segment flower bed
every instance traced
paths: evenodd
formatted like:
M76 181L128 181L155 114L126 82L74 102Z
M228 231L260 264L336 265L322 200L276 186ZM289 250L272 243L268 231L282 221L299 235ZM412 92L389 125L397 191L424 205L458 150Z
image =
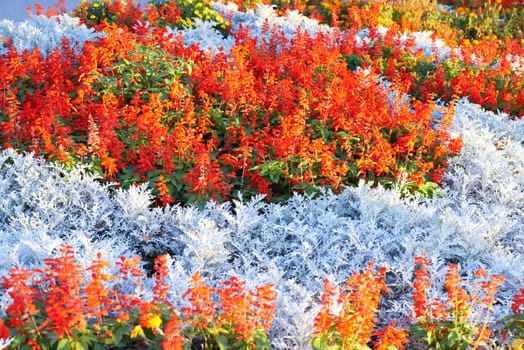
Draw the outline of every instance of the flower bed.
M201 1L173 2L156 1L146 8L118 2L95 1L76 8L75 16L37 17L22 23L0 21L0 34L10 39L0 58L0 107L2 152L0 159L2 287L0 337L12 345L48 348L109 348L113 347L257 349L400 348L406 347L441 348L518 345L522 337L522 229L524 225L524 125L522 119L522 31L514 27L510 32L476 19L496 11L502 21L517 21L523 13L517 3L490 3L475 9L428 2L424 8L402 3L279 2L275 8L250 2L226 4ZM449 35L420 33L447 19ZM475 19L462 24L462 14Z

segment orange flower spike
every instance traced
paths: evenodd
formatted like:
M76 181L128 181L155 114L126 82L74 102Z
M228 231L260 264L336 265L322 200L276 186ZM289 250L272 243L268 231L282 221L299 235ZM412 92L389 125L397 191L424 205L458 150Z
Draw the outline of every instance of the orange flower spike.
M106 289L104 285L104 282L116 277L115 276L103 273L103 269L111 265L103 260L102 259L102 254L98 252L97 257L86 270L91 272L91 282L84 288L84 292L86 295L86 305L85 307L89 317L94 317L97 321L97 325L100 326L102 322L102 318L108 315L112 308L114 307L113 302L110 296L111 292Z
M183 350L184 338L181 331L181 323L179 318L174 314L173 317L165 324L164 331L164 338L161 342L162 349L167 350Z
M161 202L164 207L168 204L173 203L174 201L173 197L170 195L168 186L167 185L167 180L166 180L164 175L160 174L158 177L158 181L153 184L156 186L159 193L159 197Z
M366 344L371 336L376 323L376 317L382 292L388 292L384 280L386 269L381 267L379 274L373 271L374 264L370 263L364 273L358 274L348 288L350 299L353 305L357 315L360 319L354 326L359 333L354 338L358 344Z
M156 257L154 267L155 272L153 276L155 283L153 288L154 300L160 301L164 303L169 304L167 300L167 293L169 289L168 283L165 281L168 276L168 262L169 256L166 254Z
M140 266L140 258L138 257L127 258L123 256L116 262L116 266L120 266L118 278L122 279L123 281L132 280L132 284L140 288L140 292L143 294L145 289L142 280L145 275ZM118 298L118 304L114 306L116 307L118 312L118 317L123 323L130 318L128 314L132 308L142 303L141 299L137 296L131 295L123 295L117 294Z
M47 316L50 322L48 328L56 333L58 338L62 338L65 334L68 336L73 333L74 329L81 329L87 327L87 321L85 317L84 300L81 294L81 286L84 281L82 267L74 262L75 256L72 246L65 244L59 249L63 256L56 258L44 259L46 266L43 271L42 283L49 285L42 296Z
M221 288L216 291L220 298L220 303L221 309L220 320L218 326L222 324L233 325L235 328L235 333L239 334L243 339L250 340L256 329L255 318L251 309L250 296L246 293L244 281L240 281L237 277L232 276L229 281L219 283L225 287Z
M493 305L495 302L495 296L498 291L498 289L504 281L504 276L493 274L489 281L485 281L479 282L483 293L483 297L480 301L480 303L488 308L488 310L493 311Z
M35 304L36 301L33 289L29 286L33 277L33 272L17 267L10 269L9 277L3 276L2 288L8 290L8 294L12 300L11 304L6 308L6 313L10 318L7 324L10 326L20 330L27 325L31 318L39 312Z
M416 268L415 273L414 290L412 296L413 296L415 317L418 318L423 317L427 317L427 292L431 286L431 281L427 269L430 265L424 255L419 256L415 257L415 264Z
M182 298L188 298L192 305L191 307L182 309L183 313L190 317L194 327L198 330L205 329L210 322L212 323L215 321L215 317L217 306L213 299L214 288L206 285L199 272L196 272L188 283L192 285L182 296Z
M376 350L388 350L392 348L399 350L403 350L405 345L409 342L409 333L404 330L400 329L396 329L396 323L392 322L384 329L375 333L379 340L374 342L375 347L373 348Z
M338 295L337 303L342 306L341 310L338 315L333 315L334 319L330 325L323 325L326 327L325 332L331 332L333 327L342 338L342 343L344 347L349 347L357 344L366 345L373 334L373 330L376 325L376 317L382 292L387 292L387 288L383 280L385 273L385 269L381 269L379 273L373 272L373 264L370 264L366 270L361 273L355 272L348 280L346 284L345 291L341 291ZM320 313L327 311L323 306Z
M341 292L339 288L331 285L327 277L324 281L324 292L321 298L321 307L319 312L315 318L314 327L314 335L320 336L325 334L329 332L336 319L334 314L331 312L334 302L334 297Z
M142 279L145 275L140 266L141 261L139 257L135 257L129 258L122 256L119 262L115 263L120 266L119 273L122 279L127 280L131 277L134 277L135 280L133 284L136 285L142 285Z
M464 317L468 318L471 307L470 305L471 299L470 295L460 286L463 282L459 275L459 269L458 265L454 264L449 264L448 270L445 281L445 287L447 291L447 295L448 297L447 301L449 305Z
M273 284L268 283L265 285L256 287L256 290L254 294L255 299L254 304L258 311L257 316L260 321L260 325L267 331L269 331L273 320L276 313L276 307L275 303L276 299L276 295Z
M488 282L486 281L487 277L487 273L483 269L479 269L473 274L480 280L477 284L480 288L483 295L478 304L485 306L488 312L494 311L493 305L495 302L495 295L498 291L498 287L502 284L504 280L503 276L497 275L492 275ZM484 322L478 329L477 339L475 341L475 347L480 344L484 344L488 343L491 332L488 328L487 322Z

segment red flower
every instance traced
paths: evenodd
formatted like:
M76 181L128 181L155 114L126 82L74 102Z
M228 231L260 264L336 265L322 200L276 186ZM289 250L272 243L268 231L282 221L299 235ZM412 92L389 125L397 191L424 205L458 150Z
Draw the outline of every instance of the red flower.
M418 318L423 317L427 317L428 308L427 303L427 292L431 286L431 280L428 273L427 269L430 265L424 255L420 255L415 258L415 280L413 284L414 288L413 294L414 306L415 317Z
M0 340L7 340L10 336L10 332L9 328L5 325L5 322L2 318L0 321Z
M523 314L524 312L524 288L521 288L518 293L514 295L512 302L512 306L511 306L513 314L517 315L518 314Z

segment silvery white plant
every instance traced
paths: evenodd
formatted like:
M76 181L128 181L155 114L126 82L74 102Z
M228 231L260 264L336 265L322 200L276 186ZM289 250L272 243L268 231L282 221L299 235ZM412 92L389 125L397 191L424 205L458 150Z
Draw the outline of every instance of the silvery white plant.
M321 25L316 21L300 14L296 11L288 11L286 15L282 16L277 16L274 6L263 4L258 4L255 10L240 11L237 5L233 3L224 4L219 2L212 2L213 9L219 13L225 18L231 21L231 33L237 32L240 28L248 29L251 37L265 38L268 39L271 34L271 30L275 29L278 33L283 32L287 38L292 38L299 29L313 35L319 32L329 33L334 30L326 25ZM234 44L234 39L232 34L225 37L213 27L217 24L212 21L204 21L199 18L192 18L192 27L176 31L168 29L168 33L181 34L184 40L184 44L188 46L198 44L202 50L207 51L209 50L214 53L221 51L228 53ZM269 29L270 33L264 33L263 29L266 24Z
M231 36L224 37L215 27L216 23L212 21L204 21L199 18L194 18L192 21L192 27L181 30L178 32L182 35L185 46L190 46L194 44L198 44L200 48L205 51L210 51L215 54L221 50L228 53L230 49L234 44L234 38ZM173 33L175 32L168 27L168 33Z
M5 19L0 19L0 34L9 38L18 52L25 50L32 51L38 47L44 57L52 52L56 47L60 47L63 39L66 38L73 47L75 44L80 52L85 42L95 40L104 36L104 34L93 30L80 23L79 19L66 14L62 14L48 18L42 15L34 17L25 21L17 22ZM6 54L6 48L0 47L0 54Z
M270 30L275 27L279 32L282 31L286 34L286 37L291 38L298 29L305 31L314 36L319 32L330 33L334 30L326 25L320 24L315 20L305 16L296 11L288 11L284 16L277 16L274 6L263 4L258 4L255 10L250 9L244 12L239 10L235 4L223 4L219 2L213 2L213 8L225 18L230 19L233 32L237 31L240 27L249 28L253 37L261 37L263 27L266 22Z
M511 67L513 71L518 72L519 72L524 75L524 57L518 55L508 54L506 58L510 64Z
M397 33L394 39L398 39L401 47L404 48L408 41L413 41L414 45L411 49L412 54L420 50L424 53L424 58L434 57L441 61L449 60L450 58L452 51L457 58L462 58L459 48L450 48L441 38L433 38L433 31L425 31L421 32ZM376 42L370 37L370 32L367 28L358 31L355 38L357 46L360 47L364 44L368 45L372 45ZM380 39L385 37L390 28L380 25L376 29Z
M250 37L264 38L268 39L273 29L280 33L284 33L287 38L292 38L298 30L306 31L311 35L315 35L319 32L330 33L334 30L327 25L319 24L317 21L300 14L296 11L288 11L284 16L277 16L274 6L263 4L258 4L255 10L250 9L244 12L239 10L237 5L233 3L224 4L219 2L212 2L213 8L225 18L231 21L231 33L237 32L240 28L248 29ZM232 34L225 38L213 28L214 22L204 22L194 18L194 27L182 30L185 45L199 43L201 47L206 50L211 49L214 53L221 49L227 54L234 43ZM269 30L266 34L263 29L266 25Z
M5 340L4 339L0 339L0 350L3 349L5 349L11 344L14 339L15 338L9 338Z
M71 242L79 252L85 251L90 258L97 255L90 255L95 251L104 251L104 255L111 257L117 254L131 253L127 247L119 244L113 247L107 245L112 241L117 241L114 237L104 236L107 229L107 221L114 209L114 205L107 192L107 186L99 183L82 168L66 171L62 168L47 164L42 160L29 155L20 155L11 150L5 150L0 155L0 195L2 199L0 205L0 243L3 248L0 252L0 258L4 262L0 268L3 276L11 266L33 266L52 253L64 242ZM97 240L98 236L104 237L105 241Z

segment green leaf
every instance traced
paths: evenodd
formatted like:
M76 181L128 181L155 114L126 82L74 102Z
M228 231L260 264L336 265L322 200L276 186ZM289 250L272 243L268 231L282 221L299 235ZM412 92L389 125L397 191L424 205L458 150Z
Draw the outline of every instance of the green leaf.
M92 345L92 349L95 350L103 350L106 348L101 344L96 343Z
M72 344L74 349L79 350L89 350L89 346L86 344L82 342L78 341L74 341Z
M220 350L225 350L229 349L228 345L229 341L228 341L227 337L222 334L220 334L216 337L216 341L218 345Z
M57 350L66 350L71 349L71 342L67 339L62 339L58 342L57 346Z
M254 340L255 348L258 350L269 350L270 348L270 344L269 340L265 334L260 334L256 336Z
M12 342L11 341L10 347L15 348L19 347L22 344L26 342L27 338L24 336L19 335L17 336L16 336Z
M436 335L432 332L430 331L426 333L426 340L427 344L433 344L436 339L435 336Z
M122 339L125 333L126 334L127 333L127 329L123 327L119 327L115 329L112 334L112 338L115 345L118 347L122 345Z
M326 337L317 337L313 339L311 343L313 350L325 350L327 347L327 341Z
M97 338L92 334L87 334L80 336L79 339L82 343L86 343L88 344L95 343L97 342Z

